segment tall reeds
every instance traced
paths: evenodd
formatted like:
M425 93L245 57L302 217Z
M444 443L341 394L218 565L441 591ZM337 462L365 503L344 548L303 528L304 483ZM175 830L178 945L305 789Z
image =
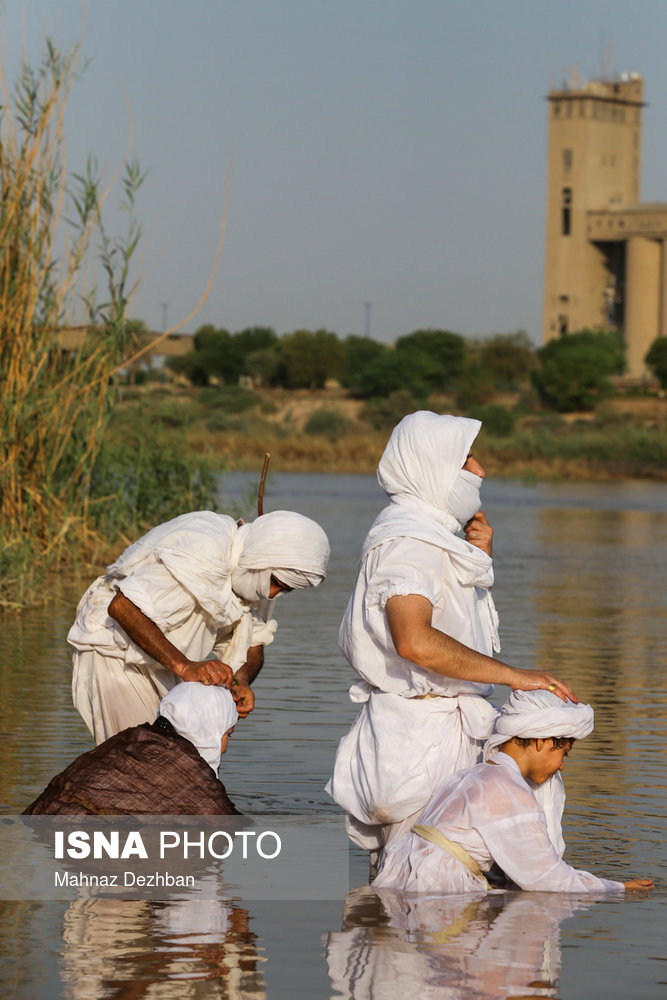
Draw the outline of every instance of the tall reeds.
M32 600L38 572L71 549L83 549L94 540L95 514L90 486L109 411L111 374L136 347L124 313L129 297L129 271L140 233L134 214L134 196L143 179L135 162L125 164L124 203L129 222L126 236L116 241L107 236L102 222L100 185L93 160L67 191L63 115L76 72L79 46L61 54L48 39L38 67L23 66L11 93L5 80L0 123L0 434L0 607L20 606ZM95 291L96 255L106 275L108 300L98 306ZM62 330L82 321L77 349L66 353L62 346Z

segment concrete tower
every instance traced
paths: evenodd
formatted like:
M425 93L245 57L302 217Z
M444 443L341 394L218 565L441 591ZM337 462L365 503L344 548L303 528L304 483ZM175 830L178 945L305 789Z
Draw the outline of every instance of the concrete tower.
M640 378L645 372L643 357L656 336L667 334L667 204L640 205L643 80L635 73L613 80L581 83L574 77L569 86L549 92L549 132L543 341L585 328L622 330L626 341L629 374Z

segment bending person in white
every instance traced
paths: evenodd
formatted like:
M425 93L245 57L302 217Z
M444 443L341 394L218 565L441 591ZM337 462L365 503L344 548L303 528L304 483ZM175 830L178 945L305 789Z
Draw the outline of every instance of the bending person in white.
M250 685L263 665L263 647L272 642L277 623L268 617L272 599L283 592L317 586L324 578L330 549L326 534L313 520L289 511L274 511L242 526L226 515L202 511L182 515L151 530L130 547L91 585L81 599L67 640L75 647L72 682L74 703L98 744L126 728L153 721L159 701L179 680L230 686L241 718L247 716L255 704Z
M535 795L535 789L551 784L562 787L559 772L575 740L587 736L593 729L593 710L589 705L565 703L548 691L512 692L496 723L494 735L486 742L483 762L449 779L426 809L414 829L387 847L373 888L388 888L421 893L475 893L490 888L485 876L494 863L509 881L508 887L536 891L571 892L602 892L650 889L654 885L650 879L635 879L624 882L607 880L569 866L561 857L564 848L560 827L564 795L551 819L552 829Z
M480 760L483 743L491 731L496 712L487 700L496 682L517 689L551 688L563 698L575 698L568 686L548 672L516 669L491 658L499 650L498 621L490 592L493 583L492 530L480 508L479 492L485 472L470 450L482 424L476 420L420 411L405 417L394 429L378 467L378 479L391 501L375 521L364 544L358 578L341 626L339 643L346 658L362 679L350 691L351 700L365 703L350 732L340 741L333 775L326 790L347 813L350 837L361 846L373 851L408 828L446 778Z

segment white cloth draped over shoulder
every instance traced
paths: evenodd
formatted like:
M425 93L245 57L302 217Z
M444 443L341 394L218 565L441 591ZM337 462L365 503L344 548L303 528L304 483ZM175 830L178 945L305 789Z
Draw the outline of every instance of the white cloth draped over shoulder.
M269 583L274 569L294 569L303 574L302 586L314 586L324 579L329 552L328 538L316 522L293 512L274 511L240 527L231 517L206 510L185 514L156 527L126 549L88 589L81 599L68 640L74 647L73 702L98 743L126 727L152 721L159 701L177 681L175 675L144 652L108 614L108 606L116 591L120 591L148 617L187 658L197 661L214 655L236 671L246 660L249 647L271 643L278 623L270 618ZM235 579L239 579L239 594L234 591Z
M207 686L198 682L189 682L182 684L178 684L167 693L158 706L158 717L164 718L170 722L178 734L191 742L217 775L221 757L221 739L236 723L238 716L233 697L227 689L221 686Z
M457 534L463 527L450 510L448 502L481 425L479 421L421 411L405 418L393 431L378 467L378 479L391 503L378 515L365 541L357 581L342 622L338 641L342 651L361 679L350 690L351 699L365 705L349 733L340 741L334 771L326 791L348 812L348 828L353 840L367 848L379 847L403 823L422 809L445 777L480 760L483 742L490 734L496 711L486 700L493 686L454 679L427 670L397 655L384 611L387 601L394 596L420 595L432 605L432 626L477 651L490 655L499 649L498 618L490 592L493 581L492 558Z

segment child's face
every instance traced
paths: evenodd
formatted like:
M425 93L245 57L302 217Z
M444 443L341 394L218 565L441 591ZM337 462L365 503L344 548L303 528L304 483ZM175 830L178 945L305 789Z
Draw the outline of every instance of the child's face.
M557 746L552 738L541 740L535 740L532 746L532 750L527 777L536 784L542 784L557 772L563 770L565 759L572 747L572 741L567 741L564 746Z
M228 742L231 735L234 731L234 727L232 727L222 736L221 741L221 754L225 753L228 747Z

